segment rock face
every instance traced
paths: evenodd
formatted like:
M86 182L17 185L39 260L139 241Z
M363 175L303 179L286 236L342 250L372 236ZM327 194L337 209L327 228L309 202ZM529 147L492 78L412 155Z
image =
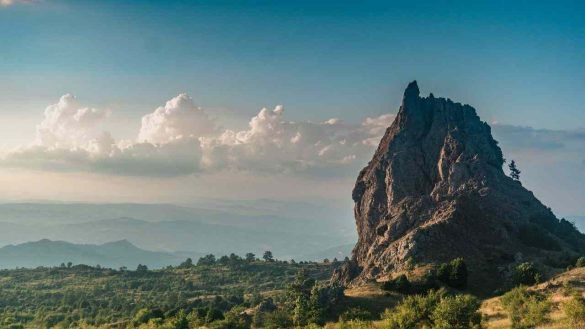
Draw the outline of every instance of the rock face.
M497 142L493 139L489 125L481 121L474 108L431 95L421 98L416 81L408 84L398 115L383 137L371 161L359 174L352 196L355 203L354 211L359 239L353 251L353 259L334 274L334 279L345 284L356 284L372 279L383 280L415 266L431 265L464 256L470 272L470 289L479 292L488 293L502 286L509 276L511 267L519 261L532 261L544 267L564 266L569 260L585 250L585 237L567 221L560 220L517 181L505 175L502 168L505 161Z

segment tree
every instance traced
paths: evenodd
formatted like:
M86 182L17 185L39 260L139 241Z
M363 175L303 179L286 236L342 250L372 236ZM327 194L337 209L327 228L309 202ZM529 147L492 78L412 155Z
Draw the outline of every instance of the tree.
M520 179L520 175L521 171L518 169L514 160L512 160L509 165L510 175L515 181L519 181Z
M179 268L191 268L193 266L193 262L191 258L187 258L186 260L179 265Z
M537 270L532 263L526 262L520 264L515 268L514 275L515 280L517 284L526 285L531 285L536 284L540 276Z
M256 260L255 254L253 253L246 253L245 258L246 261L248 262L252 262Z
M216 259L214 255L213 254L209 254L207 255L202 257L198 259L197 265L213 265L216 263Z
M457 258L448 263L444 263L440 265L437 271L437 279L442 282L454 288L463 289L467 288L467 283L468 271L465 263L463 258Z
M183 310L180 310L178 314L175 317L175 318L170 321L166 327L170 329L189 329L189 322L187 318L187 316Z
M450 285L455 288L464 289L467 287L467 279L468 273L466 265L462 257L452 260L450 264L451 268L450 279Z
M263 259L268 262L273 262L274 260L273 255L271 251L265 251L263 255Z
M148 269L146 265L139 264L137 267L136 271L141 273L149 271L148 270Z

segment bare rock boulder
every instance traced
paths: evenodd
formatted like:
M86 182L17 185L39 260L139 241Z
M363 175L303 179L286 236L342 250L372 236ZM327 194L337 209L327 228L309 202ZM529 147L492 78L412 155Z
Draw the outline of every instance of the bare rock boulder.
M503 286L509 279L511 267L520 261L531 261L546 267L563 266L562 261L571 259L585 251L585 236L579 232L568 221L560 220L529 191L503 172L504 157L501 150L491 134L491 127L479 118L473 107L433 96L421 97L416 81L406 87L401 107L393 123L386 131L371 161L359 174L352 194L358 238L351 261L334 273L334 280L346 284L359 284L367 280L383 280L397 273L406 271L413 266L432 266L462 256L470 269L469 289L478 293L489 293Z

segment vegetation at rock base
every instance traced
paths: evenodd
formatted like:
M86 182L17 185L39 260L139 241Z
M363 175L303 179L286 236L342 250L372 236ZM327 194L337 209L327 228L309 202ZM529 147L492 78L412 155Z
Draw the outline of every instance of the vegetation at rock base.
M532 263L526 262L522 263L515 267L514 272L514 278L516 283L522 285L533 285L541 280L541 275Z
M567 301L562 304L562 309L566 318L566 323L572 328L585 328L585 298L578 295Z
M533 328L538 325L545 323L549 320L548 314L550 310L551 305L547 297L537 292L530 291L525 287L517 287L506 293L501 299L502 305L509 315L512 324L512 328L516 328L520 329L525 328Z

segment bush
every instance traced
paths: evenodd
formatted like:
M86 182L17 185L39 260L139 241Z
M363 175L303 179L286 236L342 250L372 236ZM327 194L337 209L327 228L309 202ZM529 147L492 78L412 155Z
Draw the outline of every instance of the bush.
M373 326L372 322L368 321L356 320L344 321L342 320L337 324L336 329L372 329L377 328ZM329 326L324 327L329 329Z
M514 273L514 278L517 284L528 285L532 285L538 282L540 277L539 273L532 263L526 262L520 264L515 268Z
M478 311L480 306L480 303L478 299L470 295L458 295L454 297L449 296L442 298L440 302L432 313L431 318L434 324L432 328L441 329L456 329L481 328L481 315Z
M270 329L291 328L294 326L291 318L287 312L282 310L278 310L271 313L264 314L263 324L262 328Z
M575 266L578 267L585 267L585 257L581 257L577 259Z
M457 258L448 263L444 263L440 265L437 271L437 279L447 285L454 288L461 289L465 289L467 285L468 270L463 258Z
M532 328L548 321L548 314L551 306L550 303L545 296L536 292L531 292L526 289L526 287L517 287L503 295L501 299L501 304L508 314L512 323L512 328Z
M388 281L384 282L382 286L382 289L388 291L393 291L398 292L403 294L407 294L411 293L412 289L412 286L406 275L403 274L399 276L398 277Z
M579 326L585 327L585 298L579 296L575 296L570 300L564 303L563 304L562 309L565 315L567 321L571 329L572 328L579 328Z
M359 320L361 321L372 320L373 317L371 313L367 310L357 307L352 307L342 313L340 317L340 321L344 321Z
M405 329L416 328L424 326L431 326L432 321L431 316L439 302L446 295L445 291L441 289L437 291L432 290L426 295L416 295L407 297L393 309L388 309L384 312L383 317L387 322L387 329Z

